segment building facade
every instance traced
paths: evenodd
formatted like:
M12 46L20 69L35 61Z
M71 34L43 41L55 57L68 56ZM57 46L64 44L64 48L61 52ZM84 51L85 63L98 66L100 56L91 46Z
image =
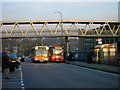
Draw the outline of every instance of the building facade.
M98 38L79 38L78 41L79 39L78 43L79 41L79 51L80 51L83 50L81 51L86 50L94 50L95 46L99 44L98 39ZM120 38L99 38L99 39L103 40L101 41L102 43L100 44L113 44L113 43L117 44L117 42L118 42Z

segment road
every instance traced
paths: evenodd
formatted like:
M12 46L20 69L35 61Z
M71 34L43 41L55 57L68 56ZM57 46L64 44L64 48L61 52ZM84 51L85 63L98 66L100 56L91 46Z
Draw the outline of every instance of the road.
M100 71L89 69L83 67L75 66L69 64L61 63L33 63L30 61L26 61L21 64L21 68L19 72L19 75L21 76L17 76L16 81L19 80L17 83L18 83L18 86L14 86L14 84L11 85L13 85L12 89L13 87L18 88L16 87L21 88L19 87L24 88L117 88L118 86L118 75L112 74L113 73L108 73ZM5 85L2 86L6 87ZM5 82L4 80L3 83ZM18 75L17 73L16 75Z
M118 77L115 75L107 73L105 73L93 70L81 67L71 65L62 63L37 63L25 62L27 63L23 63L22 66L23 80L25 88L117 88L118 86Z

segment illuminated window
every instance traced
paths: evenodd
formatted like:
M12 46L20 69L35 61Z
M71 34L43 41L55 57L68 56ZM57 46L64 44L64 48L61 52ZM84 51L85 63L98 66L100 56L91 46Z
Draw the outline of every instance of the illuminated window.
M104 52L104 56L108 56L108 49L104 48L103 50Z
M110 56L115 56L115 48L111 48L110 51Z

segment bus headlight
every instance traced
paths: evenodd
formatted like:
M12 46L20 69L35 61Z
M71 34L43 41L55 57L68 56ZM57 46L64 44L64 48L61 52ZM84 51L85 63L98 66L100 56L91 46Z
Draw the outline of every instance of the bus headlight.
M57 60L59 57L60 56L56 56Z
M48 60L48 58L44 59L47 60Z
M35 60L38 60L38 58L35 58Z

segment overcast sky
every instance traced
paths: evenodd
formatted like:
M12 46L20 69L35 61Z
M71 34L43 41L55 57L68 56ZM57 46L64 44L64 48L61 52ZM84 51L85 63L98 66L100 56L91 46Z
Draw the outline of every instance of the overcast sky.
M16 0L2 0L2 11L2 19L6 21L9 20L58 20L60 19L60 15L59 13L55 14L55 12L61 12L63 17L61 18L64 20L118 20L118 1L120 0L96 0L91 0L88 2L85 0L84 1L83 3L83 0L52 0L48 2L48 0L44 0L44 3L43 0L17 0L17 2L14 1Z

